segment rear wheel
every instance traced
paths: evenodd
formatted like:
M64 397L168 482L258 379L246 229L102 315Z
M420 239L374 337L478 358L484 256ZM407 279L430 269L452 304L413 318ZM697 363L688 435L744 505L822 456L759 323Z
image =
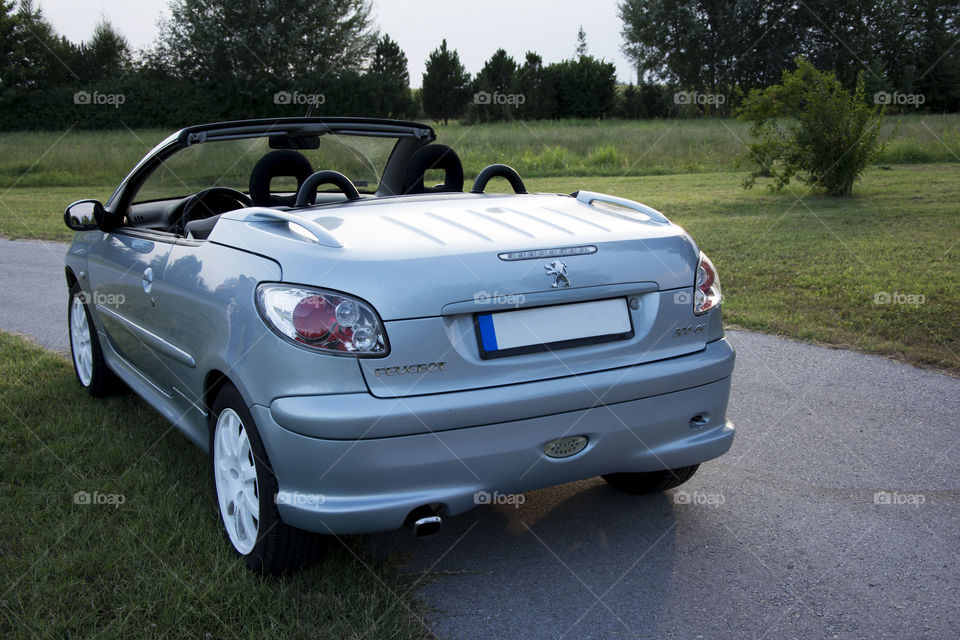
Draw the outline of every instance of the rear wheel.
M76 282L69 289L68 320L72 360L78 381L93 397L104 397L119 388L119 380L106 364L96 330L86 304L84 293Z
M313 563L321 556L326 541L324 537L288 526L281 519L275 502L278 486L254 421L238 391L228 383L218 394L211 417L210 469L221 527L227 541L235 553L241 557L248 568L259 573L276 574L292 571Z
M700 466L694 465L686 467L652 472L624 473L617 473L602 475L603 479L611 486L621 491L635 495L639 495L660 492L677 487L692 478Z

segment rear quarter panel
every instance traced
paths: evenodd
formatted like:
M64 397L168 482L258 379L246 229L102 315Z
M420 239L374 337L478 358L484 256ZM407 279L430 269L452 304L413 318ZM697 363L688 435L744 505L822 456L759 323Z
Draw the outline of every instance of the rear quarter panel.
M181 381L184 387L178 390L202 407L205 379L212 370L221 371L237 387L248 404L268 405L275 397L291 395L365 392L366 388L356 360L309 352L280 339L266 325L256 310L255 295L257 285L262 282L282 280L282 270L278 263L263 256L210 242L178 243L171 255L164 277L166 288L165 333L174 344L195 355L197 365L194 369L184 368Z

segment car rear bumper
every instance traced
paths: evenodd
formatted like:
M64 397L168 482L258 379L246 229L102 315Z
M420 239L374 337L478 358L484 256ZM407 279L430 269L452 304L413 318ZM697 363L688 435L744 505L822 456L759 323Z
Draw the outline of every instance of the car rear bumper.
M515 387L540 387L538 383L495 389L391 400L368 397L360 402L359 418L347 414L345 433L355 433L351 420L367 420L365 433L359 437L331 439L301 433L310 429L309 411L319 426L316 431L329 433L331 418L325 407L343 396L317 396L296 399L301 410L293 420L289 411L256 405L251 408L278 480L279 492L275 497L282 518L293 526L322 533L359 533L399 528L413 509L430 504L440 505L444 515L456 515L484 502L483 493L521 492L614 472L642 472L693 465L723 455L731 446L735 428L726 418L734 355L729 343L720 339L699 353L618 371L620 380L606 378L611 371L574 377L541 389L536 404ZM544 446L556 438L578 435L588 437L586 449L568 458L556 459L545 456ZM572 381L593 393L586 405L572 409L571 394L584 401L579 392L565 386ZM412 429L419 424L420 434L382 436L383 432ZM361 410L368 404L390 410L378 415ZM478 393L486 395L486 405L475 406ZM390 427L381 431L369 425L378 421ZM706 422L691 423L693 416L706 416ZM648 384L638 384L637 377L647 379ZM665 379L676 386L664 389Z
M700 386L728 377L733 371L735 353L725 338L708 343L701 351L654 362L591 373L474 390L392 398L382 398L366 393L302 396L278 398L271 403L269 410L274 422L300 435L331 440L359 440L418 434L494 424L624 402Z

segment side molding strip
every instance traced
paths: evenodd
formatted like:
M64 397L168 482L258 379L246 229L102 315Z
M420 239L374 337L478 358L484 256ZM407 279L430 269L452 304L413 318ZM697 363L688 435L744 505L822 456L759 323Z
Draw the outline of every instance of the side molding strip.
M195 368L196 362L192 355L170 343L109 308L97 303L96 308L98 312L107 315L116 320L153 348L174 360L188 367Z

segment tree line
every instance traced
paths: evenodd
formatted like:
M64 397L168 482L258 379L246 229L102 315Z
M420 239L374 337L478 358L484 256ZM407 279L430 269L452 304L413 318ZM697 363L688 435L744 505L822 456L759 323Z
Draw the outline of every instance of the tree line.
M954 111L960 109L960 50L957 18L960 2L883 0L859 2L737 0L733 2L646 0L624 0L619 4L626 52L637 67L637 85L618 86L614 64L590 55L582 28L569 59L547 64L533 51L519 62L499 48L474 77L470 75L445 39L428 57L420 91L411 90L407 57L396 41L374 29L370 0L287 0L282 4L248 0L171 0L170 13L152 47L134 52L121 34L104 19L87 42L74 43L57 33L32 0L0 0L0 129L116 128L120 122L129 127L170 127L206 121L268 116L341 115L480 121L580 118L663 118L732 113L750 90L775 83L798 55L835 72L842 83L852 87L859 72L866 71L870 92L891 96L887 106L903 110ZM914 96L914 103L903 103L903 96Z
M687 91L686 98L702 111L732 112L752 89L769 87L794 68L797 57L807 60L818 70L833 72L846 89L853 89L862 71L867 98L894 110L960 111L960 0L746 0L726 1L706 0L622 0L618 6L623 25L624 51L633 62L641 81L669 83Z

